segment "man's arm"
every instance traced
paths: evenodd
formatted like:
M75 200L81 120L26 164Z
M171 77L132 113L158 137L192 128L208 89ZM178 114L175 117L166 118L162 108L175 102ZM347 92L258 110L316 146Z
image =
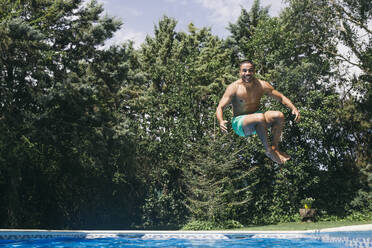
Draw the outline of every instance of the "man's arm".
M223 119L223 110L227 105L231 103L231 100L233 96L235 93L235 88L234 84L230 84L227 88L222 98L221 99L217 108L216 111L217 120L219 121L220 129L221 127L222 131L227 132L227 128L226 125L227 121Z
M298 110L293 104L290 100L281 93L273 88L269 83L265 82L265 86L267 94L280 102L284 105L288 107L292 112L295 116L295 120L297 123L300 119L300 114Z

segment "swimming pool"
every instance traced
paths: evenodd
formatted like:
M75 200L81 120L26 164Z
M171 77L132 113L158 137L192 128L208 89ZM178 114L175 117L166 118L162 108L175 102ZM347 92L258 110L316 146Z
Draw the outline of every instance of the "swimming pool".
M8 231L0 230L0 247L36 248L47 247L71 248L110 247L186 247L235 247L239 248L246 247L273 247L282 248L286 247L329 248L354 247L363 248L372 247L372 231L337 231L325 232L317 230L315 231L291 232L187 232L181 232L175 231L171 232L141 231L51 231L22 231L18 230Z

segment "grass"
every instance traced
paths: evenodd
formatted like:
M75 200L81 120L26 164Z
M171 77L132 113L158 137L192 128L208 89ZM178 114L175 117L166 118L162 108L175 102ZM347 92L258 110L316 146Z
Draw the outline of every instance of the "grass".
M368 220L370 221L330 221L308 222L302 222L284 223L280 223L275 225L255 226L250 226L242 228L235 230L248 231L291 231L298 230L296 231L311 230L317 230L321 229L337 227L354 225L371 224L372 224L372 220Z

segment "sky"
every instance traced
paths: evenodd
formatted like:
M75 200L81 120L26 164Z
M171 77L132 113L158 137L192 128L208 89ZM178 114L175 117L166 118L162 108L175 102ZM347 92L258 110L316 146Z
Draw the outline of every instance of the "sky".
M177 20L176 31L187 31L187 27L191 22L198 28L207 27L211 28L212 33L222 38L226 37L230 32L226 29L229 23L235 23L240 14L241 8L250 9L254 0L97 0L103 5L106 14L119 18L123 23L121 28L107 44L119 44L127 40L131 40L135 42L135 47L139 47L147 35L153 36L154 25L157 25L160 19L165 15ZM286 5L280 0L261 0L261 6L265 7L270 5L269 14L272 16L278 16L280 12Z

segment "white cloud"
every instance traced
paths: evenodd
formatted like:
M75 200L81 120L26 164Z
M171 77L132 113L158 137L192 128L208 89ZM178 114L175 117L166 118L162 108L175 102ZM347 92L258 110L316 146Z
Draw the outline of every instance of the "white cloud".
M226 25L230 22L235 23L241 12L241 8L248 9L249 11L254 1L255 0L194 0L195 2L212 11L212 13L209 17L209 21L218 25L219 24ZM260 3L261 7L269 7L269 11L271 15L277 16L279 13L287 4L286 4L279 0L275 1L269 0L262 0Z
M134 46L135 48L139 48L141 44L142 44L146 37L146 33L137 31L123 27L121 29L116 32L112 38L107 41L106 42L104 48L106 48L110 46L111 45L119 45L125 42L130 40L134 42Z
M196 2L200 4L205 8L209 9L212 11L212 15L209 17L211 22L221 24L226 24L229 22L234 22L240 14L241 8L246 1L247 0L195 0Z

